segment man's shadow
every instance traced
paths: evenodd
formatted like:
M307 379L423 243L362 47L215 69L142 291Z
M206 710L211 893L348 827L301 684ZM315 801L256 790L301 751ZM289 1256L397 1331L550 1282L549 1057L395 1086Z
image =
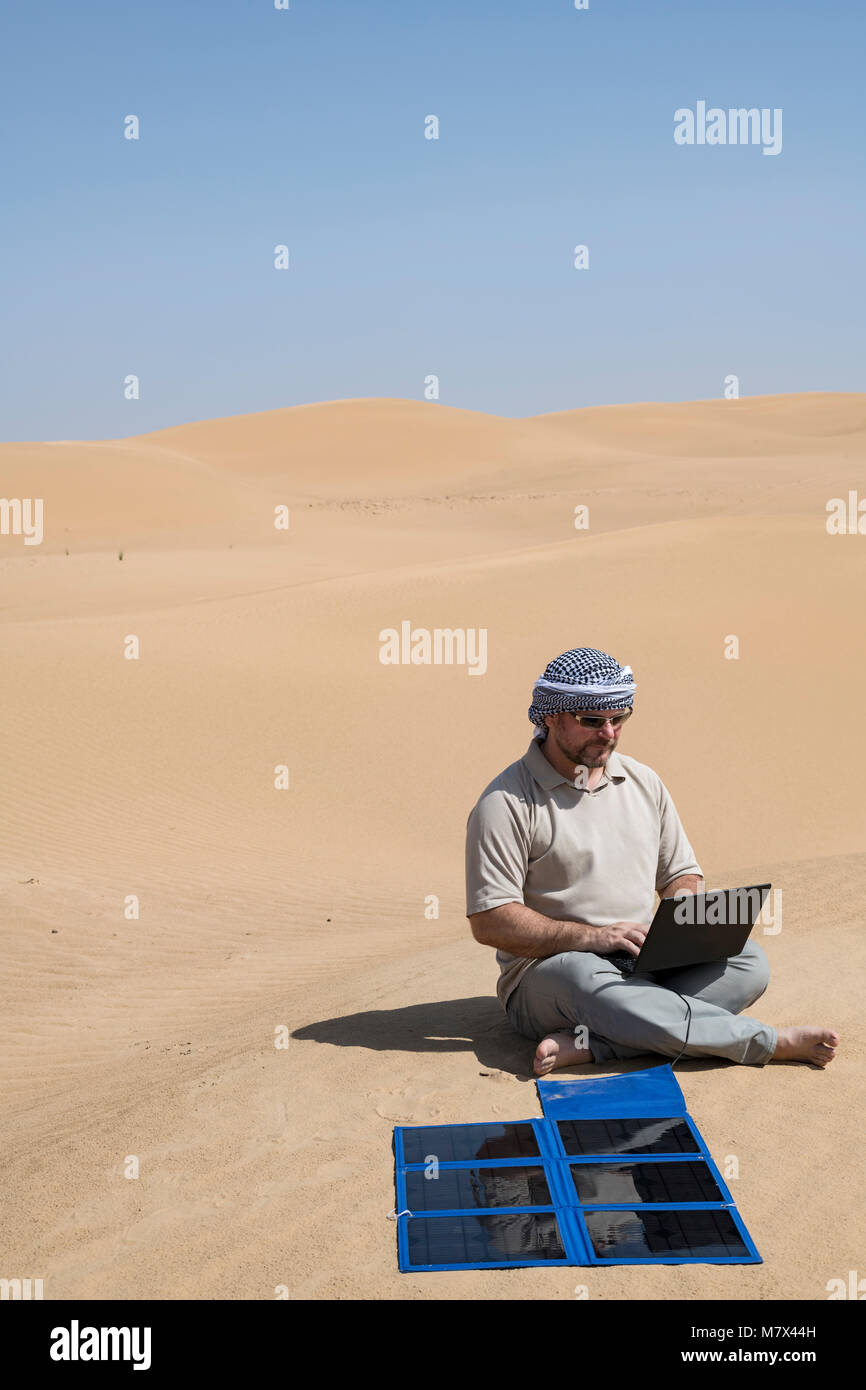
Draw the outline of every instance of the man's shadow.
M517 1080L534 1081L533 1060L538 1040L527 1039L513 1029L497 999L488 996L474 997L418 1004L395 1009L375 1010L314 1022L291 1032L293 1038L338 1046L363 1047L379 1051L416 1053L421 1052L441 1053L472 1052L483 1068L513 1074ZM552 1075L585 1077L644 1069L673 1060L648 1052L636 1058L557 1069ZM708 1070L731 1064L720 1058L680 1058L676 1070Z

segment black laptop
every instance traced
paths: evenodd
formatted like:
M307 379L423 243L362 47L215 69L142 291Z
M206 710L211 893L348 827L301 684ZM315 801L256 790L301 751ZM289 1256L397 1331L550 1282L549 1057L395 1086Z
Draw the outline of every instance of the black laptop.
M663 970L725 959L741 952L760 913L772 885L768 883L749 887L662 898L637 957L625 951L618 951L607 955L626 974L643 975Z

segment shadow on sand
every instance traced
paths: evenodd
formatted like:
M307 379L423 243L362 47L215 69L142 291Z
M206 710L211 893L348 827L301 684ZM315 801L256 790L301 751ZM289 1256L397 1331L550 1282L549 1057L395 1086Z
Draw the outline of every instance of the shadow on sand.
M508 1073L522 1081L534 1081L533 1058L537 1044L514 1031L496 999L484 996L418 1004L395 1009L376 1010L323 1020L294 1030L292 1038L339 1046L365 1047L371 1050L408 1053L429 1052L441 1053L472 1052L482 1068ZM593 1064L557 1069L556 1075L582 1077L617 1074L664 1064L668 1059L652 1052L641 1057L597 1065ZM676 1065L676 1073L711 1070L736 1064L720 1058L682 1058Z

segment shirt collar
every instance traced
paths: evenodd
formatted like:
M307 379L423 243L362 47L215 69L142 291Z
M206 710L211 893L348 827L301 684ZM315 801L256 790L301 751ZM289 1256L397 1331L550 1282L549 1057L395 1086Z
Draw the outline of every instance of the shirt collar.
M560 773L546 758L539 740L533 739L523 759L532 775L542 788L550 790L559 785L564 785L584 790L579 784ZM626 780L626 775L618 752L615 748L609 756L599 786L603 785L606 780L618 783Z

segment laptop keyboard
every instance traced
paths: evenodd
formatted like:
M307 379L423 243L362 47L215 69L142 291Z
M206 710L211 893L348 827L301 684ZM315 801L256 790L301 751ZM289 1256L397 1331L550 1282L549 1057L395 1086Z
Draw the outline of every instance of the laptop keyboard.
M608 954L607 959L611 960L623 973L630 975L634 970L637 961L637 957L628 952L621 951Z

